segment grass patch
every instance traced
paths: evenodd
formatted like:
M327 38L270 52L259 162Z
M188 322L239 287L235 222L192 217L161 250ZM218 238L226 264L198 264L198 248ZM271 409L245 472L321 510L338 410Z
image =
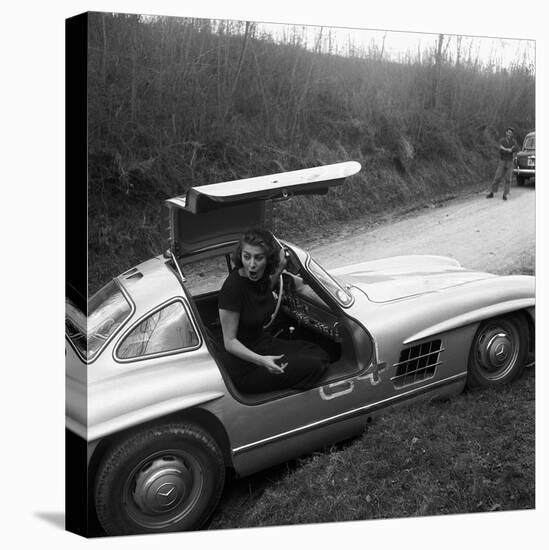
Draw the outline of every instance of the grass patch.
M430 402L397 409L376 420L361 437L342 447L335 447L273 471L279 478L253 494L252 488L239 505L222 506L209 529L303 524L386 518L397 518L507 510L530 509L535 507L535 373L530 367L519 381L503 389L468 391L450 400Z

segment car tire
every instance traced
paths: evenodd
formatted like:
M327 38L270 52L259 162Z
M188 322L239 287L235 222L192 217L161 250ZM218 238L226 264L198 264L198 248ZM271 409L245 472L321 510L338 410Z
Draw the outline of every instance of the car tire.
M517 186L524 186L525 180L524 176L516 175Z
M103 458L97 472L94 489L96 511L101 524L107 535L120 535L191 530L200 528L212 513L222 492L225 476L225 466L221 451L212 437L196 425L165 424L152 427L132 434L112 447Z
M476 333L471 346L469 357L467 383L468 387L497 387L507 384L520 376L526 364L528 353L528 329L524 317L520 314L511 314L490 319L482 323Z

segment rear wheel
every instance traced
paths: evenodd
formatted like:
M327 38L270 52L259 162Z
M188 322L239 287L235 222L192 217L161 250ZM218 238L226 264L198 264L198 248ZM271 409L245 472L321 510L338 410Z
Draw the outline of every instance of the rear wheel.
M129 436L114 447L103 459L99 467L95 485L95 502L98 519L108 535L117 535L179 531L197 529L207 520L218 501L224 484L225 467L220 449L212 438L198 426L166 424L152 427Z
M492 387L504 385L517 378L523 371L528 355L528 329L524 318L519 314L512 314L491 319L482 323L474 338L469 355L468 374L467 382L468 386Z

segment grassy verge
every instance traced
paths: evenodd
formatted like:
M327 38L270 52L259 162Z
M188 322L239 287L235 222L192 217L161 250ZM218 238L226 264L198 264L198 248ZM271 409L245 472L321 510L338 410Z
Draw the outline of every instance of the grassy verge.
M530 367L519 381L501 390L484 390L468 391L451 400L404 407L389 413L371 424L363 436L342 447L329 449L263 475L272 480L267 484L255 481L260 487L254 491L253 481L248 483L248 494L231 498L231 489L209 529L302 524L384 518L399 518L460 513L488 512L535 508L535 373Z

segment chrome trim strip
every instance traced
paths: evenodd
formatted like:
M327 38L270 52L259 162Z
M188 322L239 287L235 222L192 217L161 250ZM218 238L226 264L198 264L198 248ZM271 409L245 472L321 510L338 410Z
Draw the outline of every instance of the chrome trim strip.
M419 394L424 393L441 386L447 385L467 376L467 371L439 381L434 382L426 386L419 388L367 405L318 421L272 436L238 447L232 449L233 456L283 439L333 423L341 421L351 417L366 413L375 409L390 405L391 403L400 401L414 394Z
M182 283L186 283L187 281L181 270L179 265L175 256L171 250L168 250L167 253L172 259L178 273L181 279Z

